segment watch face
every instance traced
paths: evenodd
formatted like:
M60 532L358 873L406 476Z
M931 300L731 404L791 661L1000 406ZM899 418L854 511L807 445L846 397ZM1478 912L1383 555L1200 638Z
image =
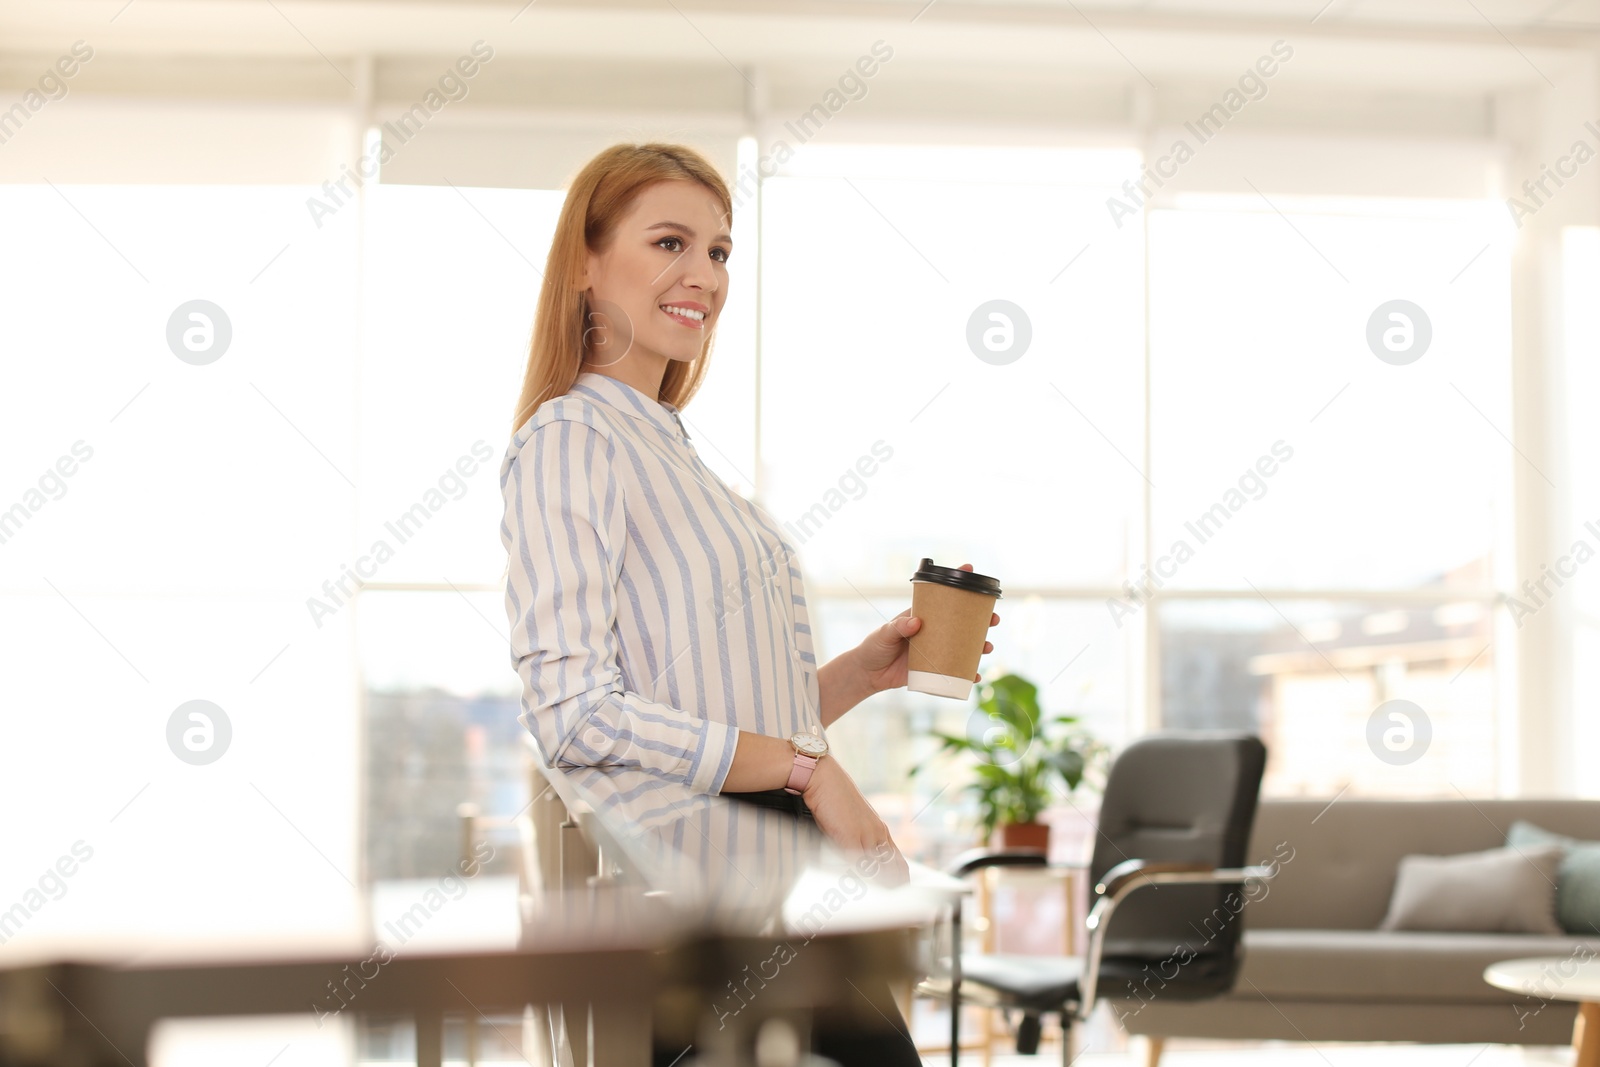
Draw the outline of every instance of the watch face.
M813 735L801 733L793 735L790 739L795 748L801 753L808 756L819 757L826 755L828 751L828 746L824 740Z

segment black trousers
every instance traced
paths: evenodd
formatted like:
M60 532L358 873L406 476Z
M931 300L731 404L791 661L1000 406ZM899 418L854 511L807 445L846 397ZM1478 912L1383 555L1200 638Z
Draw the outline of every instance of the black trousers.
M909 1035L903 1031L886 1029L878 1032L862 1032L825 1026L820 1014L812 1036L812 1050L815 1054L837 1062L842 1067L922 1067ZM694 1049L657 1047L653 1051L652 1067L682 1067L698 1054Z
M920 1067L922 1062L887 983L854 981L846 983L847 974L839 974L837 983L841 993L867 1000L867 1005L818 1007L812 1011L810 1039L812 1052L845 1067ZM685 1067L700 1051L693 1045L665 1045L658 1027L652 1057L652 1067Z
M783 787L764 791L737 793L722 793L726 798L774 810L783 811L800 818L815 821L811 811L805 804L802 796L788 793Z
M820 1009L815 1013L812 1040L813 1051L846 1067L920 1067L921 1062L888 987L884 985L876 990L873 998L883 1024L863 1028L858 1015L846 1016ZM721 794L731 799L789 813L798 818L812 820L813 816L800 797L780 788L761 792ZM656 1046L652 1067L670 1067L681 1057L686 1061L696 1053L691 1049Z

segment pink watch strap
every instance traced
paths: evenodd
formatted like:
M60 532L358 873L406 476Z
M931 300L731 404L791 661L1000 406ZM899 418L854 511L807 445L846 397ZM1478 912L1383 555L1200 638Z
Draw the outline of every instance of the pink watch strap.
M792 770L785 788L785 792L796 795L801 794L808 784L818 763L818 757L814 757L796 753Z

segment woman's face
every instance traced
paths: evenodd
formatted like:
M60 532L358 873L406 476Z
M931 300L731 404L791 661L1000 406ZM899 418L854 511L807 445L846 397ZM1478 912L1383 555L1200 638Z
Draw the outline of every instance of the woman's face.
M586 367L605 367L619 362L629 354L687 361L700 357L707 330L714 324L726 298L728 283L727 260L732 250L729 222L716 196L705 186L690 180L668 180L649 185L638 194L630 211L617 225L606 252L588 255L586 277L590 311L586 329Z

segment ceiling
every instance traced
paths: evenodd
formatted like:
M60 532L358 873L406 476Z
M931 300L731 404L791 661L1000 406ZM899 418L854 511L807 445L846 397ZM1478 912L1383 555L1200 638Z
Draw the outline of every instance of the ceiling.
M353 70L365 61L431 70L483 39L493 47L501 77L523 64L522 77L566 82L593 97L592 79L702 79L713 93L743 92L755 67L813 94L881 40L894 49L896 77L904 85L972 83L975 93L996 85L1055 87L1075 83L1215 93L1281 40L1293 46L1296 85L1427 95L1484 95L1507 89L1575 86L1585 95L1600 46L1600 0L1030 0L369 0L0 0L0 85L29 83L40 62L81 38L95 47L97 63L84 87L115 73L119 84L217 81L231 65L243 85L251 63L300 64L311 95L330 97L355 88ZM117 70L118 62L143 64L138 75ZM291 76L280 71L260 78L280 85Z
M817 50L836 51L843 43L837 31L867 26L913 38L951 27L1085 33L1114 51L1117 36L1159 33L1290 34L1303 38L1388 38L1416 41L1500 41L1504 47L1595 46L1589 33L1600 33L1600 0L1094 0L1080 4L1071 0L506 0L470 2L459 0L6 0L0 7L0 51L51 50L67 35L91 35L109 46L184 51L302 52L308 48L342 51L434 51L441 31L493 33L513 51L619 53L676 51L685 35L654 32L670 25L695 37L704 53L721 51L734 60ZM706 32L702 19L733 31L725 38Z

